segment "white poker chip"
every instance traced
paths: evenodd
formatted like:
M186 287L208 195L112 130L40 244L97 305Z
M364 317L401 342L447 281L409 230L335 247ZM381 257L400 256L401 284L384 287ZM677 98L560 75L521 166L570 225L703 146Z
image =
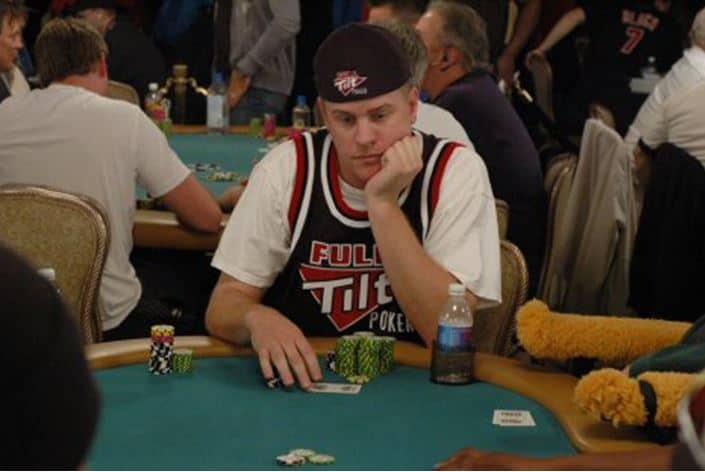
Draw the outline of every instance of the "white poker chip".
M335 462L335 457L330 455L322 454L316 454L307 458L308 461L313 464L331 464Z
M316 455L316 451L315 451L308 449L294 449L290 451L289 451L288 455L292 455L307 458Z
M286 454L282 455L276 457L277 462L284 465L291 466L295 466L302 465L306 463L306 457L298 456L290 454Z

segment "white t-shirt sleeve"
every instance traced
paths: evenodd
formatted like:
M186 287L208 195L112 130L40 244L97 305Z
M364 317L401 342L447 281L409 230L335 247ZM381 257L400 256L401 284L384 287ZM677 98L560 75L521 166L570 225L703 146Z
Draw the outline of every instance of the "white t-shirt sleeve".
M287 214L292 193L296 167L295 146L294 141L287 141L272 150L254 169L249 179L246 189L234 210L221 238L212 262L214 267L244 283L261 288L269 288L287 263L291 238Z
M166 138L159 128L144 114L140 111L136 119L135 150L138 183L144 187L154 197L160 197L172 190L186 179L191 172L170 147Z
M650 147L654 148L666 141L667 130L664 115L664 101L661 91L664 84L662 80L657 86L641 107L634 121L631 125L625 141L631 150L635 146L640 138Z
M424 246L430 256L447 270L479 298L479 308L485 308L501 303L501 272L499 242L495 201L485 166L478 154L466 148L458 148L450 159L443 176L438 204L430 224L428 233Z

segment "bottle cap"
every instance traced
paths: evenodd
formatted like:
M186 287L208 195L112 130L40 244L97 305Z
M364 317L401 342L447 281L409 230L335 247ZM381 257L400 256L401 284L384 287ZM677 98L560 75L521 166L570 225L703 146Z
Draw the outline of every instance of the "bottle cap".
M307 100L305 95L298 95L297 98L297 105L305 105L307 104Z
M464 285L459 283L454 283L449 285L448 294L454 296L460 296L464 295L466 290Z
M54 268L49 267L47 268L39 268L37 272L43 277L47 280L53 282L56 280L56 273Z
M158 84L154 82L150 83L149 83L148 87L150 91L152 91L153 92L158 90Z

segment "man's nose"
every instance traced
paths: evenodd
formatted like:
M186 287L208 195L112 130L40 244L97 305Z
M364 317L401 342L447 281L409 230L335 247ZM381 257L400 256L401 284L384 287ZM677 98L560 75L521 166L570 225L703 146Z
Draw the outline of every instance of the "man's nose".
M355 139L357 144L363 146L369 146L375 143L376 136L376 132L373 124L369 120L365 119L359 119L357 125L355 135Z

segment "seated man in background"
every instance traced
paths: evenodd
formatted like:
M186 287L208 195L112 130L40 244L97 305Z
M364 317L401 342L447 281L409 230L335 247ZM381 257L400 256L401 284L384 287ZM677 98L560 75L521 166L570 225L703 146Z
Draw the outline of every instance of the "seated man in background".
M99 412L99 394L84 357L83 347L75 319L68 312L53 286L25 261L6 247L0 245L0 302L3 307L3 328L0 332L0 341L3 347L0 359L5 367L3 375L3 387L0 391L0 404L2 409L0 427L3 444L0 448L0 468L11 470L76 470L84 464L97 427Z
M544 188L539 156L523 123L499 89L493 78L486 69L488 53L484 22L472 8L458 3L441 1L431 3L417 25L428 51L429 63L423 84L433 103L451 112L464 128L479 154L486 164L494 195L509 204L510 214L507 238L520 248L526 260L530 276L530 296L536 289L543 259L547 211L547 200Z
M670 142L687 152L705 165L705 123L703 119L705 107L705 9L701 9L696 16L690 30L691 47L685 51L682 58L676 62L668 73L657 85L641 108L630 128L624 141L633 148L640 138L649 148L654 149L666 142Z
M417 115L414 127L420 131L442 138L447 138L465 145L473 151L474 148L461 124L455 119L451 113L444 109L435 105L419 101ZM411 68L411 81L415 87L420 88L428 63L425 45L417 31L408 24L392 20L372 23L385 28L397 36L404 51L408 57Z
M466 295L471 306L496 304L501 298L498 232L494 198L482 160L464 146L412 131L418 107L418 89L413 85L408 60L395 35L375 25L351 24L334 31L320 46L314 59L315 78L326 129L314 134L306 133L273 149L256 167L221 239L212 264L223 272L211 298L206 318L208 330L215 336L238 343L250 343L257 352L264 378L273 378L275 367L286 386L298 382L303 389L322 377L317 358L305 336L335 336L366 330L428 345L436 338L438 315L447 297L449 283L461 282L467 288Z
M98 201L106 212L110 226L110 246L100 286L99 301L105 340L147 336L150 324L168 321L168 310L163 310L143 289L128 258L133 245L132 234L135 210L135 188L138 180L154 197L160 197L166 206L174 211L183 223L199 231L218 232L223 215L215 200L170 148L163 134L140 109L128 103L103 97L108 83L106 58L107 48L102 36L84 20L58 18L47 23L38 38L35 50L39 75L46 88L33 91L21 97L9 97L0 108L0 184L12 183L48 185L63 190L87 195Z
M24 76L17 65L18 58L23 46L22 33L26 19L26 11L22 0L0 0L0 103L9 96L27 93L30 89Z
M116 0L80 0L71 7L67 11L87 21L103 34L109 50L108 73L110 79L131 85L137 92L141 101L147 96L149 83L154 82L164 84L166 77L166 66L163 56L151 39L140 30L136 26L127 16L116 14Z

